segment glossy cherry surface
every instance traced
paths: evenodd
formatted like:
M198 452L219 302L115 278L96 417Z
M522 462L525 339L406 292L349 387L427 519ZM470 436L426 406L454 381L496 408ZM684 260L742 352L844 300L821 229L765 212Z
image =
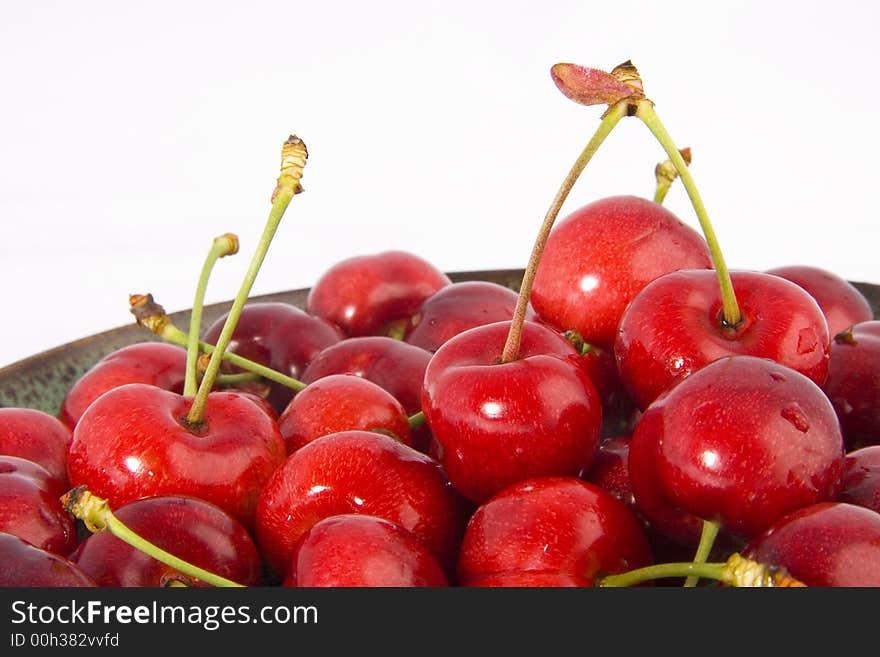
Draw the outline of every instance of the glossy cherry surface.
M842 489L838 497L838 501L866 507L880 513L880 445L871 445L850 452L846 455Z
M20 457L37 463L43 467L54 477L62 481L67 482L67 468L68 452L72 436L70 428L52 415L39 410L27 408L8 407L0 409L0 454Z
M5 564L0 570L0 587L94 587L98 585L76 565L66 558L35 546L13 535L0 532L0 563Z

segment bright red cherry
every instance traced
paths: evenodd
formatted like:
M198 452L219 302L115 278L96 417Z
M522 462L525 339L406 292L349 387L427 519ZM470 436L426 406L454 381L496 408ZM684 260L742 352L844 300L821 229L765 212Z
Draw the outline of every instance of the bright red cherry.
M52 415L36 409L8 407L0 409L0 454L15 456L35 462L42 466L54 477L63 482L67 482L67 455L72 436L70 428Z
M552 574L580 578L590 582L600 576L650 565L652 561L651 551L640 523L626 506L610 493L594 485L575 478L563 477L541 477L520 482L501 491L477 509L468 524L458 563L458 583L466 585L476 582L484 586L486 577L518 573Z
M550 475L576 475L591 464L597 448L601 423L601 404L595 387L578 363L579 356L570 343L552 329L532 322L524 322L519 359L499 364L511 322L498 322L467 330L450 339L438 349L426 370L422 404L426 419L436 440L438 457L457 490L473 502L481 503L506 486L531 477Z
M575 211L555 225L547 241L531 293L531 301L538 315L562 331L577 330L586 342L611 349L614 342L619 320L628 303L650 281L663 274L680 269L711 268L712 264L707 244L701 235L659 204L633 196L615 196L598 200Z
M297 587L448 587L448 579L433 553L410 532L396 524L378 517L358 514L346 514L324 518L305 533L293 553L291 566L282 586Z
M880 445L871 445L849 452L846 456L842 490L837 501L858 505L871 509L880 513Z
M130 383L142 383L151 385L178 393L182 392L185 379L186 357L186 350L174 345L160 342L146 342L126 346L112 352L102 358L75 382L68 391L62 403L59 418L70 427L74 427L88 406L103 393L113 388Z
M636 506L629 479L628 462L630 437L624 436L602 440L598 448L594 461L588 470L581 474L581 478L606 490L623 502L630 508L635 510Z
M243 585L252 586L260 584L261 572L261 559L252 538L239 522L218 507L202 500L183 496L158 496L133 501L114 510L115 517L138 535L177 557L203 569ZM101 586L124 587L163 587L179 583L189 586L207 586L202 582L182 573L124 542L107 530L87 537L69 558Z
M722 357L740 354L768 358L800 372L821 386L827 376L829 355L829 339L826 319L815 300L796 284L773 275L747 271L731 272L731 278L742 318L736 326L727 326L722 319L722 301L716 274L710 270L687 270L666 274L649 283L631 302L621 319L614 351L622 380L640 408L644 409L661 393L709 363Z
M817 267L801 265L774 267L766 272L786 279L797 284L807 291L817 302L824 314L832 337L856 324L874 319L870 304L861 292L851 283L834 273Z
M450 483L439 464L425 455L383 434L360 431L346 431L322 437L295 451L273 475L260 494L256 518L256 538L264 558L279 575L286 575L296 543L317 521L330 516L354 513L380 517L402 526L425 543L449 573L455 561L469 509Z
M0 532L0 563L5 564L0 570L0 587L96 587L96 583L77 566L66 558L35 546L13 535Z
M245 396L234 392L214 392L209 395L203 422L192 428L186 420L193 399L143 384L130 384L106 392L88 408L75 429L69 455L69 477L72 486L86 485L92 493L108 500L113 509L142 497L162 495L185 495L204 499L224 509L249 529L253 527L253 518L258 495L268 479L285 458L284 443L277 425L265 411Z
M816 384L803 375L770 360L748 356L724 357L702 368L659 397L643 414L631 438L629 460L630 482L638 506L651 524L666 525L670 519L667 515L654 515L656 510L678 509L681 514L715 522L733 534L748 537L759 533L782 516L807 505L834 499L840 490L844 461L843 440L833 408Z
M791 576L810 587L880 587L880 514L864 507L843 503L820 503L803 508L781 518L763 533L753 538L743 551L744 556L757 561L786 569Z
M387 251L381 253L351 257L336 263L324 273L310 290L306 303L306 312L338 325L348 337L371 335L387 335L396 324L405 322L416 313L424 300L452 281L447 276L421 257L404 251Z
M289 454L321 436L346 430L385 431L407 445L412 445L412 437L406 413L402 406L389 392L365 378L344 374L325 376L310 384L293 398L279 419L279 427Z

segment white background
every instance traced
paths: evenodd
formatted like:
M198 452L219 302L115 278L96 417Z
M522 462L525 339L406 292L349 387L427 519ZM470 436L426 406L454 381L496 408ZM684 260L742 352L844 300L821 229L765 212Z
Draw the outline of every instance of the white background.
M416 252L446 271L523 267L551 196L599 121L602 108L577 106L558 93L549 76L550 65L564 60L607 70L629 58L639 68L649 97L678 145L693 148L693 172L731 268L760 268L799 263L824 267L850 279L880 283L878 210L879 5L862 1L606 2L443 1L285 2L4 2L0 7L0 367L34 353L129 322L128 293L149 291L171 312L189 307L202 261L214 236L230 231L241 237L241 253L219 263L208 291L208 303L234 297L266 218L283 140L295 131L311 151L302 194L294 198L254 288L254 295L308 286L337 259L395 248ZM623 193L652 196L654 165L666 156L637 118L622 121L581 177L561 215L603 195ZM679 184L665 203L684 220L699 225Z

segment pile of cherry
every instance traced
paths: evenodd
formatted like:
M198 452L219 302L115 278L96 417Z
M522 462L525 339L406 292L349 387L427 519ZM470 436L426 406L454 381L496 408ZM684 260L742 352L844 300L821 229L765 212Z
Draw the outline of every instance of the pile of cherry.
M311 289L305 306L248 302L248 294L273 232L299 185L307 153L299 138L287 140L266 233L231 311L201 331L198 292L189 333L175 327L150 295L131 296L137 321L163 339L127 346L104 357L70 387L57 417L31 408L0 408L0 586L624 586L639 585L879 586L880 582L880 323L860 290L832 272L803 264L763 272L727 270L684 159L660 125L629 62L608 73L562 63L553 68L554 82L573 101L608 105L599 129L566 180L545 219L519 292L489 281L455 282L416 254L399 251L349 257L330 267ZM571 185L617 121L629 115L642 118L669 154L654 201L626 195L595 200L553 223ZM697 211L703 236L662 206L666 186L680 176ZM203 275L217 258L237 252L235 236L217 238Z

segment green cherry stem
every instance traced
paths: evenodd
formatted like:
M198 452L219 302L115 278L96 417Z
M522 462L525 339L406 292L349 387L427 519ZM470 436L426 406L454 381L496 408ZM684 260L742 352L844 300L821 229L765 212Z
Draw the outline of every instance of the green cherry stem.
M193 396L197 393L198 373L197 363L199 354L199 343L198 338L201 328L202 313L207 285L214 266L217 260L225 256L235 254L238 250L238 238L234 234L228 233L215 238L203 264L196 290L194 302L192 307L187 348L186 373L183 394L189 397Z
M416 429L425 423L426 419L424 413L420 411L407 418L410 429Z
M720 529L720 525L716 522L703 520L701 536L694 558L694 563L706 563ZM696 574L686 578L683 586L688 588L696 586L699 578Z
M259 375L251 372L243 372L245 373L229 374L220 374L216 377L215 384L223 386L234 386L241 383L260 381L263 378Z
M84 522L87 528L94 533L108 530L116 537L153 558L187 575L217 587L243 587L243 585L198 567L177 557L145 539L130 529L113 514L107 501L90 493L83 485L69 491L60 498L64 507L71 516Z
M662 205L669 190L674 182L678 177L678 172L671 160L668 159L656 165L655 170L656 187L655 189L654 202ZM691 160L691 154L689 148L683 148L680 152L686 164L690 166Z
M718 276L721 292L724 323L732 328L741 322L741 314L734 292L729 272L709 218L692 176L684 159L656 113L650 100L644 99L637 102L635 115L642 120L664 149L679 175L690 199L709 247L714 267Z
M250 264L224 324L207 368L186 419L191 426L197 426L203 421L208 395L214 383L226 350L252 287L282 217L294 195L303 190L299 182L308 155L305 145L298 137L291 135L283 146L281 172L272 196L272 206L263 232L259 240Z
M595 153L620 120L627 115L630 105L629 100L625 99L613 104L604 115L598 128L569 171L552 201L541 226L521 283L519 294L510 329L503 349L500 361L506 363L517 359L521 343L522 329L534 281L543 251L556 218L561 208L578 178Z

